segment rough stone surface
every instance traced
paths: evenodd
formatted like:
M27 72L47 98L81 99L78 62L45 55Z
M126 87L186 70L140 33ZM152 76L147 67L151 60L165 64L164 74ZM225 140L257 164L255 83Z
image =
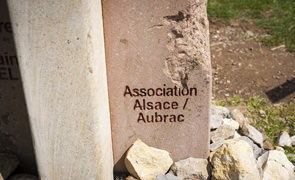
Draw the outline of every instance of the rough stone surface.
M228 119L233 118L233 116L230 110L224 107L220 106L212 105L211 108L211 121L210 128L211 130L219 128L223 123L223 119L227 118Z
M232 126L235 130L238 130L239 128L239 123L236 121L232 119L225 118L224 120L223 118L223 124L226 125Z
M211 163L213 167L212 174L212 179L215 180L226 180L224 179L231 180L260 180L260 176L256 160L255 160L252 149L248 143L242 140L236 139L232 139L225 141L221 148L220 148L212 155L211 159Z
M295 146L295 136L292 136L291 138L291 142L292 146Z
M284 131L284 132L281 133L278 139L278 145L281 146L291 146L291 144L292 142L290 137L288 133Z
M274 149L272 144L270 140L268 139L264 141L263 144L263 149L270 150Z
M0 176L2 176L4 180L5 179L16 169L19 163L19 161L17 157L15 155L6 153L0 153Z
M26 174L19 174L15 175L9 178L8 180L38 180L38 177L32 175Z
M261 180L276 180L274 179L283 180L293 180L295 179L294 174L294 165L289 161L284 153L280 151L272 150L270 151L265 153L260 157L258 159L258 163L262 169L263 175L263 179Z
M236 131L235 130L235 134L233 138L240 138L242 136Z
M212 152L219 148L220 146L221 148L222 143L223 145L224 140L220 140L220 141L215 142L211 144L210 145L209 147L211 152Z
M137 138L152 146L169 151L172 158L176 161L192 156L199 158L206 158L209 154L209 143L211 95L211 72L209 34L209 26L207 16L207 2L202 0L163 0L159 1L141 0L102 0L103 10L107 69L111 115L111 121L115 171L124 171L123 157L127 150ZM159 103L165 103L165 108L159 108ZM184 96L186 90L192 90L190 94ZM185 92L181 95L175 94L175 90L180 93ZM171 102L175 102L172 109Z
M263 146L263 137L262 133L261 133L256 129L252 126L248 124L244 124L242 128L239 130L240 134L244 135L248 137L253 140L253 142L257 144L261 147Z
M243 137L240 137L240 139L245 141L252 147L253 153L255 158L257 158L264 152L262 148L260 148L254 143L253 142L251 139L245 136L241 136Z
M134 143L130 148L127 153L125 160L125 165L130 174L139 179L144 180L152 180L156 178L158 174L165 174L173 163L173 161L170 157L168 152L164 150L157 149L152 147L150 147L142 142L142 141L138 139Z
M159 174L156 178L155 180L182 180L182 179L172 174L169 173L165 175L163 174Z
M212 104L211 107L211 116L210 129L213 130L219 128L223 123L223 117L221 113L220 115L221 110L220 106L217 106Z
M171 168L172 172L182 179L189 179L196 180L201 178L202 179L208 179L208 178L211 173L211 169L210 165L206 159L192 158L187 158L187 159L176 162L175 162Z
M236 121L238 122L240 127L244 127L243 126L245 123L248 124L248 121L240 111L239 109L234 109L233 111L232 109L233 116L234 116Z
M109 180L113 179L113 161L110 114L106 70L106 66L102 12L102 5L100 0L75 1L58 1L22 0L9 0L8 3L10 15L12 22L14 36L26 101L34 143L34 146L40 178L45 180L78 179L94 179Z
M211 132L210 137L211 141L214 143L219 141L228 139L233 138L235 134L235 129L231 126L227 125L223 125L221 126L216 130Z

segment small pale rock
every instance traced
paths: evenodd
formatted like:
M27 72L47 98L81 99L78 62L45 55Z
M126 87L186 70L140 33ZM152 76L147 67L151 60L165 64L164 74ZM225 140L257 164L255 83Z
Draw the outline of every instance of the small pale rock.
M270 150L274 149L272 144L269 139L268 139L264 141L263 144L263 149Z
M224 120L223 118L223 124L231 126L236 130L240 129L239 128L239 123L236 121L232 119L225 118Z
M244 124L240 130L239 133L248 137L253 140L253 142L257 144L261 147L263 146L263 137L262 133L257 130L257 129L252 126L248 124Z
M285 152L284 148L283 148L279 146L275 146L275 150L285 153Z
M191 158L191 157L184 160L181 160L177 162L175 162L171 169L174 173L175 174L182 179L195 180L203 180L208 179L208 178L211 173L211 169L210 165L206 159L195 158Z
M3 179L5 179L15 170L19 163L19 161L17 157L15 155L6 153L0 153L0 177L2 176Z
M222 140L226 140L234 137L235 133L235 129L232 126L226 125L225 124L221 126L216 130L211 132L210 135L211 141L214 143Z
M251 139L245 136L240 137L241 140L243 140L249 144L252 148L254 156L256 159L264 152L262 148L259 148L256 144L255 145Z
M291 142L292 146L295 146L295 136L292 136L291 138Z
M255 35L254 34L252 31L247 30L246 33L247 35L251 37Z
M254 157L252 149L248 143L242 140L238 139L232 139L225 141L221 148L218 149L211 157L211 163L213 167L212 174L212 179L215 180L261 180L260 175L257 163Z
M187 178L182 179L184 180L206 180L209 178L205 178L203 175L199 174L194 174L190 176Z
M242 116L246 116L251 114L248 110L248 108L242 105L238 106L234 106L230 107L227 108L232 112L233 115L233 110L237 109L239 111L244 115ZM244 90L240 90L235 93L242 93L243 91Z
M266 116L266 112L263 110L259 110L259 116L261 117L265 117Z
M224 140L219 140L221 141L218 141L214 143L210 144L209 149L210 147L210 152L212 152L216 150L220 147L221 147L222 143L223 145Z
M125 160L125 165L130 174L139 179L144 180L154 180L157 176L159 174L165 174L169 169L173 162L167 151L151 147L148 146L138 139L134 143L128 151Z
M172 174L169 173L165 175L163 174L159 174L156 178L155 180L180 180L182 179Z
M9 178L8 180L37 180L39 179L35 176L27 174L19 174L15 175Z
M211 105L211 116L210 129L213 130L211 129L216 129L222 125L223 123L223 119L228 118L234 119L233 118L233 116L230 110L226 108L221 106Z
M278 139L278 145L281 146L291 146L291 139L288 133L284 131L284 132L281 133Z
M262 169L263 176L263 180L277 180L275 179L282 180L293 180L295 179L294 174L294 165L289 161L284 153L280 151L272 150L270 151L265 153L260 157L258 159L258 163Z
M240 110L236 109L235 108L232 112L234 117L235 117L235 120L239 123L239 127L242 127L246 122L248 125L248 121L247 120L241 112Z

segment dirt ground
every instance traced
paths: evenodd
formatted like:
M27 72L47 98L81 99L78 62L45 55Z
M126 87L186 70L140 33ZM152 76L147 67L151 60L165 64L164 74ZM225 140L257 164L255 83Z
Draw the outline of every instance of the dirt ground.
M242 23L238 21L229 23L226 23L212 19L210 19L210 33L211 51L213 82L213 98L216 100L224 99L228 97L239 96L245 99L257 95L265 98L270 102L274 103L295 102L295 53L288 53L283 45L275 47L267 47L261 44L258 40L259 36L267 35L266 33L260 30L251 22Z

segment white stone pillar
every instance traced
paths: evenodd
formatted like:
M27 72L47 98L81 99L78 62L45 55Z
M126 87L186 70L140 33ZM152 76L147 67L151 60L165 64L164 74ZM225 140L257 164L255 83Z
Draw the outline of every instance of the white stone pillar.
M42 180L111 180L113 167L108 97L102 21L101 2L97 0L78 1L66 0L51 1L47 0L8 0L9 9L12 20L15 41L28 109L37 160L39 174Z

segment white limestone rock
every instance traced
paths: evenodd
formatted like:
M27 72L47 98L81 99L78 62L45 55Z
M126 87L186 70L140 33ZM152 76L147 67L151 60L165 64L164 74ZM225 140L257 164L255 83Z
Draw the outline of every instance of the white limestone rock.
M235 134L233 138L240 138L242 136L236 131L235 130Z
M257 129L252 126L248 124L244 124L240 130L239 133L248 137L252 140L253 140L253 142L257 144L261 147L263 146L263 137L262 133L257 130Z
M193 158L191 157L184 160L181 160L177 162L175 162L171 168L172 172L182 179L197 180L208 179L208 178L211 173L211 169L210 165L206 159L197 158Z
M24 0L8 0L8 4L15 43L24 92L29 115L36 158L40 180L64 180L68 179L87 180L93 179L106 180L113 180L113 159L107 77L105 54L104 37L101 0L74 1L60 0L56 1Z
M292 141L291 140L291 139L288 133L284 131L284 132L281 133L278 139L278 145L283 147L284 146L291 146Z
M220 147L221 147L222 143L223 145L224 140L220 140L220 141L215 142L209 145L211 146L209 146L210 152L212 152L216 150Z
M182 180L182 179L172 174L169 173L165 175L163 174L159 174L156 178L155 180Z
M271 151L265 153L260 157L258 159L258 163L262 169L263 176L262 180L293 180L295 179L294 174L294 165L289 161L284 153L280 151L275 150L271 150Z
M243 140L249 144L252 148L254 156L256 159L264 152L262 148L259 148L256 144L255 145L251 139L245 136L240 137L241 140Z
M6 153L0 153L0 180L1 178L5 179L16 169L19 163L19 161L17 157L15 155Z
M223 118L223 124L226 125L232 126L235 130L238 130L239 128L239 123L236 121L232 119L225 118L224 120Z
M211 121L210 128L211 130L216 129L222 125L223 123L223 119L228 118L234 119L233 118L233 116L230 110L226 108L221 106L211 105Z
M150 147L141 141L142 140L137 139L128 151L124 162L126 167L130 174L137 178L141 180L153 180L160 174L165 174L173 163L173 161L169 155L167 151L151 147Z
M253 150L248 143L242 140L238 139L231 139L225 141L221 148L220 148L210 157L211 163L213 167L212 174L212 179L215 180L259 180L261 179L257 163L253 154Z
M240 110L236 109L235 108L232 112L232 113L234 117L235 121L239 123L239 127L241 128L244 124L248 124L248 121L241 112Z
M259 110L259 116L261 117L265 117L266 116L266 112L263 110Z
M224 124L221 126L216 130L211 132L210 134L210 138L213 143L223 140L226 140L234 137L235 133L235 131L234 127L233 127L229 125Z

